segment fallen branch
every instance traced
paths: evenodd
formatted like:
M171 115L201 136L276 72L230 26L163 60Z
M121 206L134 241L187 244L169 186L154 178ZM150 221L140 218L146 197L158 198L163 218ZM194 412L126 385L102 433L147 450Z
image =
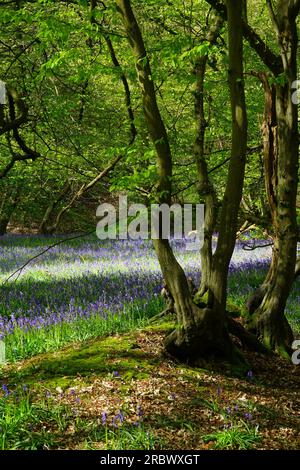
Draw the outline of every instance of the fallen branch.
M270 247L274 245L274 244L273 240L272 242L260 245L255 244L251 245L247 243L243 243L242 249L246 251L253 251L257 249L262 248Z

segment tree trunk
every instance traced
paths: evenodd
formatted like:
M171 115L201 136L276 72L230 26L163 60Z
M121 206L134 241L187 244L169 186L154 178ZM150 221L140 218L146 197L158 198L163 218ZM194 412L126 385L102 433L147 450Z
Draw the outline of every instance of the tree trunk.
M276 162L273 166L273 176L272 187L274 203L271 207L274 226L277 255L276 265L271 276L268 289L259 308L255 313L251 322L251 326L266 346L286 356L290 354L293 334L284 314L286 304L295 276L295 271L298 233L296 214L296 204L298 177L298 118L297 107L292 100L292 84L297 78L297 37L296 18L300 8L300 1L279 0L276 16L270 3L269 7L274 25L277 32L283 67L285 74L285 83L276 82L276 121L275 136L273 144L276 150ZM269 196L270 190L267 186Z
M6 234L7 232L7 227L9 223L10 217L6 216L2 216L4 217L0 217L0 236L2 236Z
M231 96L233 127L232 136L232 153L228 180L223 203L222 216L222 224L217 251L213 259L212 275L210 279L210 307L202 310L196 307L192 300L184 272L176 260L168 241L160 239L153 241L166 283L175 301L175 306L178 317L179 327L166 339L165 346L170 353L180 358L191 359L210 352L218 352L227 357L233 357L233 347L226 328L226 295L228 268L235 244L239 204L241 199L244 176L247 135L247 125L243 78L242 31L241 27L242 13L241 5L228 0L230 65L229 77ZM116 3L121 14L133 53L136 59L136 65L139 81L142 91L144 110L150 136L156 148L158 164L159 179L158 190L159 201L169 204L171 200L172 159L166 131L157 104L154 86L151 76L151 71L140 30L131 8L130 1L118 0Z
M197 120L197 133L194 148L194 152L197 170L198 179L198 183L197 187L200 199L204 198L205 208L204 231L204 242L200 251L201 261L201 282L197 296L201 297L207 292L209 284L209 280L212 267L212 238L213 232L216 226L217 216L217 199L214 187L210 180L208 172L205 150L205 131L208 123L205 117L204 104L204 83L208 57L207 53L197 59L194 67L194 71L196 79L195 102L195 113ZM216 16L214 22L207 35L207 40L211 45L215 42L223 22L220 16Z
M238 215L242 194L244 179L246 158L247 142L247 120L243 74L243 48L242 25L242 3L231 0L227 2L229 50L229 81L232 115L232 146L228 177L224 196L222 206L219 234L217 248L213 258L212 269L209 286L209 306L219 313L221 319L224 321L226 307L227 289L227 282L229 265L235 245L238 226Z
M263 156L264 176L266 192L269 207L271 216L271 226L276 227L278 223L277 220L277 203L276 194L278 182L277 177L278 158L277 135L276 97L276 90L275 85L270 85L266 73L258 73L257 75L262 83L264 90L264 117L262 126L263 144ZM262 284L250 297L247 302L247 310L251 316L260 306L267 292L275 278L278 261L278 240L276 231L272 233L274 242L271 264L265 279Z
M4 192L2 198L0 209L0 236L6 235L8 225L15 210L20 200L20 192L19 188L17 188L12 190L12 192Z
M71 189L71 183L68 181L66 181L61 191L55 200L51 201L45 212L42 220L39 227L39 233L45 235L54 233L54 232L57 227L57 226L50 225L50 222L53 215L54 211L60 202L63 201L66 196L67 196Z
M232 345L226 330L225 322L220 321L216 312L209 309L200 310L193 302L189 289L187 280L183 270L177 261L168 240L160 239L153 241L156 252L166 284L174 299L179 326L173 333L166 338L165 345L166 350L174 356L184 360L193 360L207 353L216 352L223 356L232 357ZM130 45L136 61L136 67L143 100L143 107L149 133L156 150L158 169L157 197L159 202L169 204L171 203L172 157L167 134L157 103L155 90L149 61L140 29L134 14L129 0L116 0L117 7L122 17Z
M47 208L45 212L42 220L39 226L38 233L44 235L49 234L49 223L50 219L55 207L56 207L55 201L52 201Z

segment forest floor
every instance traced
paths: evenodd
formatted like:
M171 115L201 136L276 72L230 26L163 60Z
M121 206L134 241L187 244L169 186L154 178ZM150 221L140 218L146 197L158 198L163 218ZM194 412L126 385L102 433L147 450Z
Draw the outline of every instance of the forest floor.
M1 373L3 386L0 410L0 425L2 429L2 448L85 449L293 449L300 449L300 367L292 365L275 355L267 357L254 353L245 353L250 367L242 368L212 361L204 362L197 367L177 363L163 355L162 342L167 332L173 328L172 322L164 321L136 331L89 340L72 344L56 352L43 354L5 367ZM4 400L6 409L5 416L1 415ZM11 413L6 412L10 406Z

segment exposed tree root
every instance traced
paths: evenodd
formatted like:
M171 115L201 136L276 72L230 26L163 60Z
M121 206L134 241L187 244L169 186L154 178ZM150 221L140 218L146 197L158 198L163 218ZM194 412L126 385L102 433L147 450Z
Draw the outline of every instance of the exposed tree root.
M236 321L232 318L228 316L226 319L227 326L229 333L238 338L241 342L243 347L251 351L254 351L267 354L271 352L259 341L255 335L245 329L240 323Z
M285 316L277 316L271 315L269 311L262 311L259 309L253 316L248 325L249 331L253 332L257 337L265 346L267 348L279 354L284 357L289 359L292 352L291 346L294 338L292 330Z

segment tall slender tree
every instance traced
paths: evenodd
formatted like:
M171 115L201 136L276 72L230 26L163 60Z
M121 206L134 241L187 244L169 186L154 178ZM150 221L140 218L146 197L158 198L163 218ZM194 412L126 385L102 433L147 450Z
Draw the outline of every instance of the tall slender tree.
M292 99L293 84L297 78L297 48L298 44L296 18L300 10L300 0L279 0L275 11L271 0L267 2L276 34L282 63L283 75L278 77L271 87L265 78L265 95L266 99L264 129L265 178L268 197L271 210L274 233L274 244L272 265L261 290L264 296L250 324L256 331L258 335L267 346L279 352L283 355L289 354L293 337L292 331L284 315L285 307L295 276L295 271L298 234L296 211L296 205L298 181L299 155L298 110Z
M235 244L238 212L243 186L247 137L247 123L243 75L242 7L233 0L228 0L229 42L229 78L232 113L232 143L231 160L221 216L221 228L217 251L214 257L210 288L209 308L199 309L193 302L184 272L174 255L168 240L160 238L153 241L164 278L175 302L179 326L166 340L165 345L168 351L174 355L186 359L191 359L212 351L217 351L229 357L233 357L233 347L227 331L225 318L227 278L229 264ZM129 0L116 0L117 8L121 15L136 64L137 73L142 95L144 112L150 136L156 150L158 170L157 196L160 203L171 204L172 168L172 157L167 132L157 102L150 64L141 31Z

